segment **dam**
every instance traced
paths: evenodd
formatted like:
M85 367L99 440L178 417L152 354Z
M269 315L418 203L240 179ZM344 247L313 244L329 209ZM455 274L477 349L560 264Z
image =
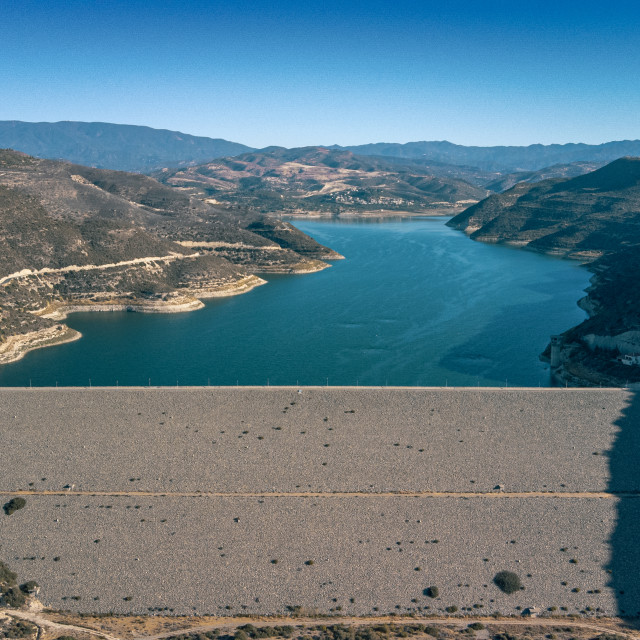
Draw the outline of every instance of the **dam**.
M0 514L2 560L24 580L35 580L42 586L39 598L47 607L84 612L204 614L279 614L297 607L322 614L492 614L514 614L533 606L556 615L636 615L639 601L637 539L640 510L638 403L633 392L617 389L267 387L95 388L0 388L0 428L4 450L0 487L2 505L20 495L27 505L10 515ZM525 588L506 595L492 582L496 572L516 572ZM430 586L438 586L438 597L428 596Z

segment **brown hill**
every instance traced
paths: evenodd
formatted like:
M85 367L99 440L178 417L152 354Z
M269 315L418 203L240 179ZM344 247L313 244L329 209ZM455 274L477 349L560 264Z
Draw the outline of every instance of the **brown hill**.
M291 149L273 147L257 152L252 152L188 168L163 170L154 174L161 182L221 203L242 205L256 211L286 213L322 212L327 213L359 213L367 211L429 211L435 208L454 208L485 197L485 190L457 178L429 173L429 168L413 162L358 156L348 151L318 147Z
M616 251L620 244L640 243L640 158L623 158L595 171L569 180L553 179L534 184L520 183L504 193L491 196L452 219L448 224L469 233L473 239L489 242L503 242L523 245L539 251L583 259L592 259L609 252Z
M240 292L263 282L253 274L265 271L287 272L316 270L327 266L321 259L340 257L285 222L267 219L254 212L213 206L145 176L85 167L62 162L36 159L14 151L0 149L0 362L7 359L6 349L15 351L15 341L9 337L46 331L56 324L42 312L80 304L90 308L124 307L174 310L198 307L198 298Z

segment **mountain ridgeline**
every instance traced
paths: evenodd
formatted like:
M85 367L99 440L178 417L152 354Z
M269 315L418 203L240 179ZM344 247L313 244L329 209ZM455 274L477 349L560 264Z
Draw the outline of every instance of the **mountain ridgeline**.
M0 121L0 148L12 148L41 158L62 159L80 164L101 168L150 173L162 168L184 167L204 163L218 158L237 156L257 149L236 142L186 134L179 132L140 126L93 122L42 122ZM405 144L383 143L348 146L335 145L323 148L353 152L357 156L374 156L395 163L422 165L422 171L438 177L450 177L467 181L477 187L501 190L486 185L510 174L534 172L556 165L572 165L576 163L591 163L592 169L624 156L640 156L640 140L608 142L600 145L568 144L480 147L459 145L444 141L409 142ZM552 177L577 175L575 167L567 173L558 167ZM271 147L260 151L268 153L279 148ZM532 180L535 176L520 178Z
M603 164L625 156L640 156L640 140L632 141L614 141L598 145L578 144L573 143L544 145L479 147L458 145L445 141L410 142L405 144L389 143L380 143L341 147L359 155L390 156L412 159L421 159L448 164L472 166L487 172L505 172L536 171L553 165L580 162L594 162Z
M286 222L266 219L245 210L214 207L142 175L91 168L64 162L38 159L13 151L0 149L0 333L0 362L16 358L30 344L57 340L69 332L57 322L69 308L96 309L127 308L154 311L178 311L201 307L201 298L241 293L263 282L255 272L305 273L329 266L322 260L341 257L313 240Z
M251 150L248 146L226 140L195 136L173 131L154 129L149 127L95 122L83 122L31 123L16 121L0 121L0 148L10 148L38 157L50 159L62 159L84 165L125 171L148 172L167 166L182 166L216 158L235 155Z
M448 224L469 234L472 239L486 242L510 244L549 254L578 259L588 263L594 274L587 296L580 304L591 315L585 322L565 333L558 375L569 382L620 385L629 380L640 380L638 369L615 362L615 354L640 351L640 286L637 275L640 264L640 158L625 157L617 160L593 172L570 179L549 179L535 184L520 183L504 193L492 195L450 220Z
M640 141L512 147L467 147L446 142L383 143L353 146L254 149L237 143L138 126L80 122L34 123L0 121L0 145L19 150L0 153L0 361L19 355L22 336L34 334L39 341L60 341L51 331L66 331L58 321L66 309L78 307L180 310L198 307L200 298L244 291L263 282L254 274L265 271L302 272L325 268L323 260L340 257L272 214L321 215L458 214L448 223L479 241L507 243L589 263L594 282L580 305L591 315L583 324L565 333L558 376L569 382L623 384L626 379L640 379L639 368L616 364L614 354L640 352L640 286L636 281L640 244L640 159Z

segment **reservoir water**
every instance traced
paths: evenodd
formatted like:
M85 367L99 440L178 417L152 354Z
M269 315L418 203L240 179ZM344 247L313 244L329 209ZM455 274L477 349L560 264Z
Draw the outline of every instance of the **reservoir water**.
M445 218L417 218L391 221L294 221L300 229L346 257L314 275L264 275L269 283L243 295L209 301L204 309L190 313L153 315L123 312L71 314L67 324L84 334L80 341L28 353L21 361L0 367L0 386L174 385L291 385L550 386L549 366L538 359L551 334L562 332L584 320L585 314L576 305L591 275L578 264L507 247L477 243L445 226Z

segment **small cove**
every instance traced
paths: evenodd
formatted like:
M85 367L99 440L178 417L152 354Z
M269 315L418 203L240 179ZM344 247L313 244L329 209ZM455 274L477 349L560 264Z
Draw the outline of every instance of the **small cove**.
M590 273L578 264L517 249L473 242L460 232L447 228L443 218L413 218L400 220L295 220L296 227L347 257L322 272L303 275L267 275L268 284L243 295L208 301L204 309L185 314L75 313L66 322L84 335L79 341L31 352L18 362L0 367L0 386L130 385L290 385L550 386L548 365L537 359L549 337L579 323L586 315L575 305L589 282Z

